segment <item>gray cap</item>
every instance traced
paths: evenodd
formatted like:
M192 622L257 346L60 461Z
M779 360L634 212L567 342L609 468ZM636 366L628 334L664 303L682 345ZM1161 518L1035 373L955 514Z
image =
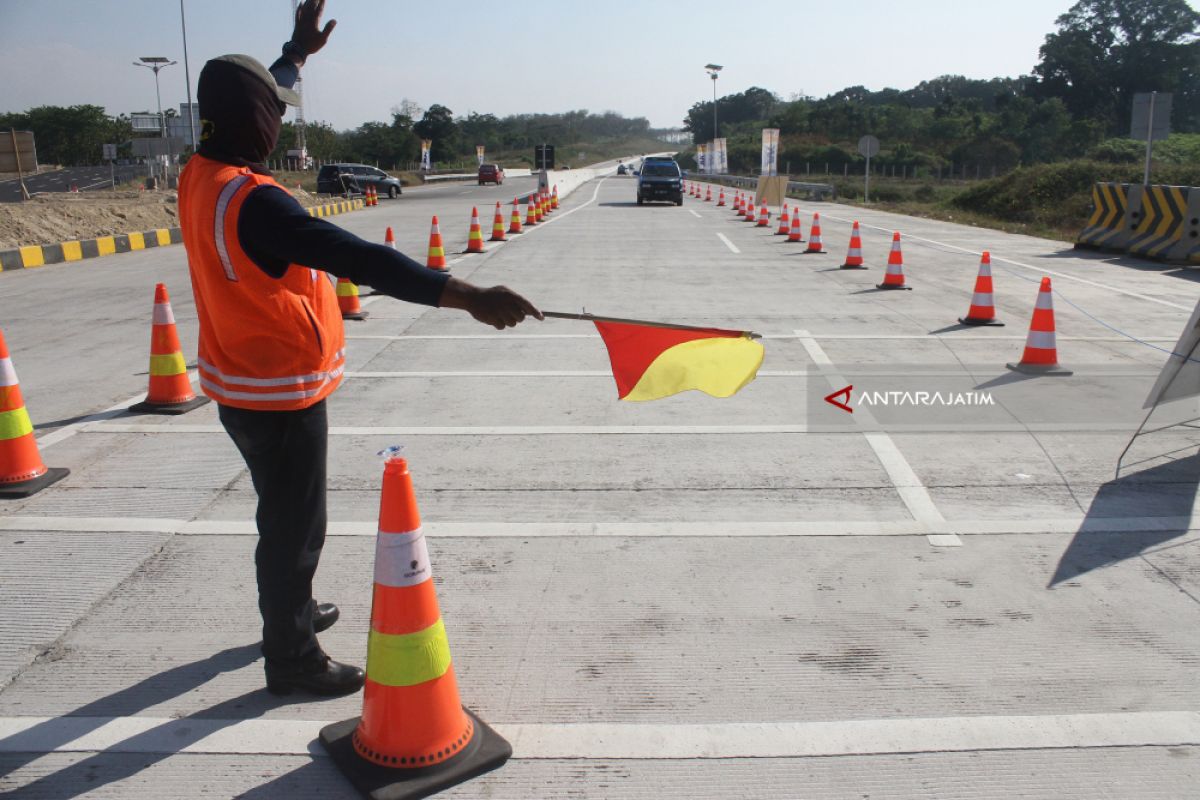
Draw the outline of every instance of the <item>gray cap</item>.
M279 99L287 105L297 106L301 104L300 97L294 90L278 85L274 77L263 64L249 55L239 54L230 54L211 59L214 61L231 63L249 72L274 89Z

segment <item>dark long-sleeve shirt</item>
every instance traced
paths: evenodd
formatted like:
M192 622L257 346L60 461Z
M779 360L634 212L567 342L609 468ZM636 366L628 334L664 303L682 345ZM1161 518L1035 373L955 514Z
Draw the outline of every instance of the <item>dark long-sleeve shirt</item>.
M431 270L409 257L388 247L366 241L325 220L312 217L284 188L261 186L251 192L244 202L238 217L238 238L247 254L268 275L279 279L291 263L319 269L405 301L437 307L449 275ZM289 58L281 57L269 69L279 85L292 88L300 70Z

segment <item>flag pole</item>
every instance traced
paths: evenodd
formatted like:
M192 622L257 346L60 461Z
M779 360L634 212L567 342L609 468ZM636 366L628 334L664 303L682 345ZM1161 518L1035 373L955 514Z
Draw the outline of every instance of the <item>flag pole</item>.
M547 318L588 321L595 322L609 322L659 328L694 331L713 331L734 332L727 329L686 325L642 320L593 315L585 312L580 314L562 312L542 311L542 315ZM753 340L763 338L760 334L749 331L739 331Z

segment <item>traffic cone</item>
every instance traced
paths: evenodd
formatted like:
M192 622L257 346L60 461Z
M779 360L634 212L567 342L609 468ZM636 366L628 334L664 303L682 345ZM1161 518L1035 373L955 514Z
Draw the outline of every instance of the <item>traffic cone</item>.
M967 315L959 319L960 324L978 326L1003 326L1004 324L996 319L994 304L990 252L984 250L981 260L970 307Z
M717 207L726 207L725 194L722 187L719 192Z
M903 271L903 261L900 234L897 230L894 234L891 252L889 253L887 269L883 283L876 286L880 289L891 290L911 290L911 287L906 286Z
M808 245L804 252L807 254L821 254L827 252L823 250L823 243L821 237L821 233L819 213L814 213L813 218Z
M551 206L552 210L557 210L559 207L559 197L556 183L553 187L553 190L551 198Z
M386 230L385 239L385 246L387 246L394 250L397 249L394 233L392 228L389 225Z
M733 212L738 215L742 214L741 213L741 195L740 191L736 191L734 195L732 206Z
M759 216L755 227L769 227L769 210L765 201L761 204Z
M510 234L518 234L522 232L520 207L518 198L514 198L512 206L512 211L509 228L507 232Z
M197 397L193 391L180 345L166 287L161 283L156 285L153 311L148 390L145 400L130 407L130 412L175 415L187 412L208 402L208 397Z
M484 252L482 233L477 208L473 206L471 220L469 229L468 242L466 253L480 253Z
M1025 349L1021 361L1017 364L1010 363L1006 365L1009 369L1027 374L1068 376L1074 373L1058 365L1056 342L1056 330L1050 277L1043 277L1041 283L1027 338Z
M527 210L525 224L528 227L534 226L538 220L536 209L536 199L534 195L530 194L527 199Z
M70 474L67 468L47 468L41 460L31 421L25 408L18 381L2 332L0 332L0 499L18 499L28 497Z
M712 194L711 185L709 185L706 190L706 194L704 200L706 202L712 202Z
M539 191L534 199L535 213L537 222L542 222L545 216L544 199L544 195Z
M372 207L375 205L374 198L374 186L367 186L365 192L365 207Z
M841 265L841 269L866 269L862 255L862 247L859 223L858 221L854 221L849 245L845 263Z
M365 320L369 313L361 309L359 298L359 287L348 279L339 277L336 286L336 293L340 312L343 320Z
M747 205L743 213L743 221L747 221L752 223L756 222L755 212L756 198L747 198Z
M787 241L796 243L803 242L802 233L802 227L798 207L793 207L789 233Z
M498 200L495 207L493 229L490 241L506 241L505 230L502 211L500 202Z
M784 203L781 210L779 221L779 225L776 231L775 235L780 235L787 236L789 233L789 224L788 207L786 203Z
M446 629L440 613L427 546L406 460L394 456L385 463L375 561L373 595L362 716L325 726L318 737L333 760L360 792L373 798L424 798L502 766L513 753L510 744L461 704Z
M443 242L439 227L438 217L434 215L432 220L428 251L427 263L427 267L433 269L441 271L447 270L447 265L444 251Z

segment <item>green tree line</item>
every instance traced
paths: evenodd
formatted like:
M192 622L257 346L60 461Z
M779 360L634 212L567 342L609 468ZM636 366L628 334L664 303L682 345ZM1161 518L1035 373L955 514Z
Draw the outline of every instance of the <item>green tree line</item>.
M1200 132L1200 16L1183 0L1081 0L1056 20L1057 30L1046 37L1031 75L1015 78L971 79L956 75L939 76L906 91L889 88L873 92L861 86L849 87L823 98L799 97L786 101L761 86L718 99L719 134L728 139L731 171L748 171L758 168L762 127L781 129L780 170L790 161L793 173L804 170L804 164L841 173L847 164L861 172L857 140L870 133L884 142L877 163L886 168L938 170L965 164L989 172L1006 172L1017 166L1058 161L1091 152L1111 138L1128 134L1134 93L1150 91L1174 92L1173 131ZM713 138L713 102L693 104L683 123L696 143ZM1105 153L1126 158L1128 151L1113 144Z

